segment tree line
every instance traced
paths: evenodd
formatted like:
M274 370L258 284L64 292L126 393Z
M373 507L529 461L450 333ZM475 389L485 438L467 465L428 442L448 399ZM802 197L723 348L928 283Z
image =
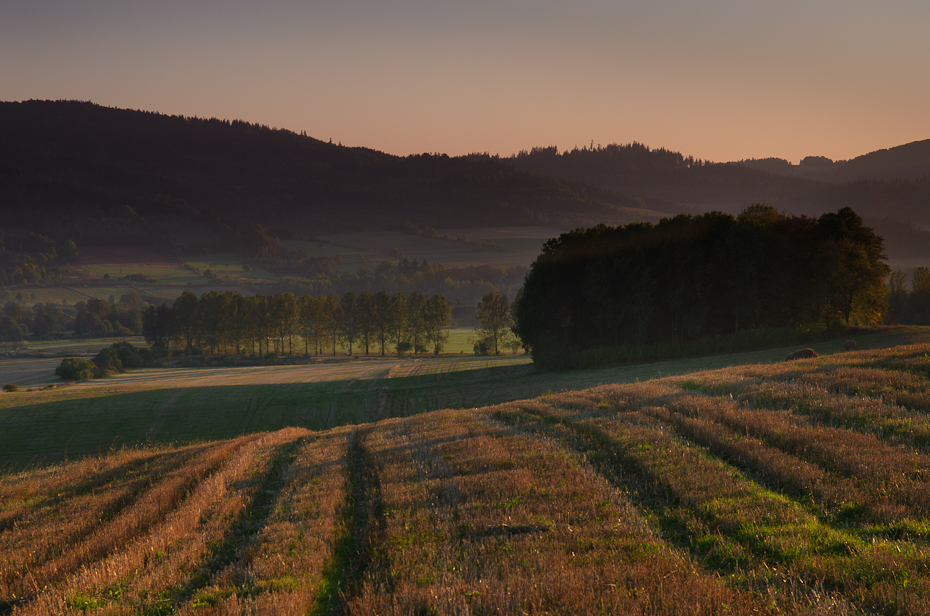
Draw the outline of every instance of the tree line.
M337 354L337 345L347 350L351 356L355 350L386 355L389 345L398 353L441 352L449 337L445 328L451 324L451 308L445 296L364 291L357 295L349 291L340 297L333 295L296 295L286 292L245 296L233 291L205 293L199 297L191 291L185 291L174 303L148 307L143 314L143 335L153 347L168 349L171 344L179 345L185 353L240 354L293 354L295 347L305 354Z
M20 291L16 301L7 301L0 310L0 341L17 343L31 337L40 339L63 335L72 331L76 337L98 337L142 335L142 312L148 304L139 294L132 290L118 300L97 298L77 302L72 306L50 302L38 302L30 307L25 304L25 298Z
M60 267L77 261L77 247L71 239L59 242L36 233L7 234L0 228L0 293L5 292L5 285L15 285L41 283L60 283L64 280Z
M885 278L889 272L880 238L849 207L817 218L787 216L759 203L744 210L738 217L715 212L697 216L680 215L654 224L644 223L576 230L549 241L532 266L517 304L515 331L532 350L535 362L547 366L574 365L587 350L662 343L674 344L751 329L821 324L828 327L882 322L885 309Z

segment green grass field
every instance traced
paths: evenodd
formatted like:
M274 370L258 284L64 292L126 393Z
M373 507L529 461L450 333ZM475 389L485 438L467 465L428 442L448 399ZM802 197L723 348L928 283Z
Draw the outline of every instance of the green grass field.
M252 268L244 271L240 256L234 253L214 253L201 255L181 256L178 260L185 265L199 270L201 274L209 269L220 278L230 278L234 279L241 278L257 279L271 281L279 281L282 277L261 269ZM193 275L198 277L202 285L206 279L192 272Z
M173 264L155 264L151 265L143 264L96 264L86 265L85 269L99 276L109 275L111 280L119 280L128 275L141 274L156 280L163 285L197 285L203 283L203 277L180 263Z
M0 464L17 467L139 443L210 440L292 425L317 430L446 408L471 408L612 383L626 383L737 365L780 362L791 348L758 351L589 370L536 372L526 355L484 358L466 354L441 357L371 358L352 361L340 356L313 365L139 370L101 380L53 389L0 395ZM930 330L911 327L885 330L856 338L861 350L930 341ZM844 338L815 345L817 352L831 354L842 351Z

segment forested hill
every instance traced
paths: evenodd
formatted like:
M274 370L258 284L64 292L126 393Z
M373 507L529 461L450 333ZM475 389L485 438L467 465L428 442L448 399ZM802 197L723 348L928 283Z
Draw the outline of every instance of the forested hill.
M629 194L657 196L698 206L705 204L712 206L732 204L738 211L750 203L761 202L777 205L784 201L806 195L817 187L815 182L784 177L761 170L748 168L740 165L704 161L662 148L654 149L635 142L627 145L614 144L559 152L556 147L537 147L506 159L519 169L555 176Z
M450 227L546 224L577 226L603 221L626 222L643 217L641 208L663 209L663 202L623 197L603 189L517 169L501 161L452 158L444 155L394 156L369 149L344 147L288 131L237 121L190 118L102 107L91 103L68 101L0 102L0 228L34 230L56 239L73 239L80 245L143 242L169 250L218 246L257 250L274 238L311 237L320 233L364 227L399 228L408 220L417 226Z
M806 178L835 183L863 181L875 181L892 182L902 180L917 180L930 176L930 139L871 152L846 161L836 161L820 156L809 156L801 160L797 166L784 159L772 158L740 161L741 165L781 175Z
M918 142L854 159L837 168L834 176L795 177L784 169L788 162L774 159L736 163L711 163L664 149L653 149L638 143L577 149L560 152L555 147L535 148L506 159L517 168L581 182L626 194L664 198L706 211L716 209L736 213L750 204L762 202L793 214L815 216L849 206L867 219L894 218L907 223L930 224L930 149L930 142ZM821 157L810 157L802 166L806 168L833 168L834 163Z

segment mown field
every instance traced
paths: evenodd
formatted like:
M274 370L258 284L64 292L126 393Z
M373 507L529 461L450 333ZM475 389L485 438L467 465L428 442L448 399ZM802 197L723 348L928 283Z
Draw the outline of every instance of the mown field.
M292 428L188 445L130 449L6 475L0 481L0 601L16 614L928 614L930 601L930 343L835 354L788 363L748 363L637 382L603 385L477 408L449 409L320 431Z
M785 348L590 370L537 372L526 355L486 358L464 355L435 358L390 358L352 361L342 358L312 365L159 369L141 370L70 386L0 394L0 469L16 469L148 442L169 443L230 438L250 433L293 426L322 430L446 408L474 408L556 392L579 390L604 384L641 381L720 367L781 361L789 350ZM922 328L897 328L857 337L860 348L886 348L894 344L930 342L930 331ZM825 354L841 352L844 339L815 344L816 350ZM20 361L0 358L0 371Z

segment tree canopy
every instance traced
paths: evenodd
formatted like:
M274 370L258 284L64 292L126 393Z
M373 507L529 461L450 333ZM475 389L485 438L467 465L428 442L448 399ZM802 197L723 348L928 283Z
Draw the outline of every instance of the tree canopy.
M451 322L451 308L443 295L427 296L414 292L409 295L364 292L357 296L350 291L339 298L332 295L307 295L298 297L291 293L281 292L271 295L258 294L245 296L233 291L204 293L198 298L192 291L186 291L171 305L149 306L142 315L142 328L146 340L155 347L166 348L176 340L187 354L206 350L213 354L224 353L293 354L295 342L308 354L336 353L337 344L352 354L357 345L363 346L366 356L373 350L385 355L387 343L391 341L400 352L407 348L423 353L428 343L439 354L448 338L447 328Z
M616 227L602 226L572 231L548 242L532 266L516 308L516 332L533 351L535 361L543 365L570 365L587 349L686 341L753 328L795 326L804 324L873 323L881 321L884 308L884 278L888 273L880 238L848 207L815 219L785 215L766 205L753 205L736 217L716 212L695 216L681 215L653 224L639 223Z

